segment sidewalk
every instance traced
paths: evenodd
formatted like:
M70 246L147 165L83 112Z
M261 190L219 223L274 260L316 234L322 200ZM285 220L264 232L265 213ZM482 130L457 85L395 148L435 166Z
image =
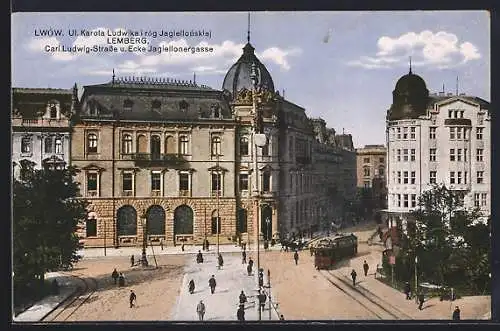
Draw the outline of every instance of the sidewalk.
M172 315L168 320L197 321L196 306L202 299L206 307L205 321L237 321L236 314L239 304L239 295L243 289L249 301L245 304L245 320L258 320L258 301L256 297L251 297L257 294L257 286L256 275L248 276L246 270L247 264L242 264L241 255L233 254L224 256L224 267L220 270L217 269L217 261L215 255L211 254L204 254L204 263L196 264L194 256L191 261L185 268L185 273L182 284L181 291ZM211 294L208 282L211 275L215 276L217 284L214 294ZM188 283L192 278L195 283L195 291L192 295L188 291ZM262 314L262 320L269 320L268 301ZM272 307L271 316L272 320L278 320L278 315ZM264 275L264 284L267 283L266 275ZM256 266L254 264L254 274L256 270Z
M36 303L25 311L13 317L13 322L37 322L42 320L76 292L78 287L77 281L74 277L68 276L55 272L46 274L46 279L51 281L54 277L59 284L60 290L58 295L50 295L44 298L40 301Z

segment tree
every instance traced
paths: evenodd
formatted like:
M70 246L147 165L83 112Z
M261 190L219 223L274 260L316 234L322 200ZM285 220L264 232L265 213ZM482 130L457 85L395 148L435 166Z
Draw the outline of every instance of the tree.
M13 188L13 260L14 282L18 284L27 284L37 280L43 285L45 273L50 270L57 270L63 265L71 265L81 258L76 251L82 247L76 232L78 224L86 218L88 201L77 198L79 194L79 184L74 181L76 170L72 167L64 169L46 169L36 170L33 163L25 160L20 162L21 172L21 180L14 179Z
M489 243L489 226L482 221L483 216L478 209L467 210L464 206L464 193L457 191L449 190L443 185L434 185L430 190L423 192L419 198L418 209L411 214L415 220L415 225L408 233L408 244L407 249L417 254L422 275L425 279L438 284L455 286L460 283L467 285L471 283L475 284L477 291L479 282L483 284L489 272L489 257L491 249ZM477 262L482 261L479 269Z

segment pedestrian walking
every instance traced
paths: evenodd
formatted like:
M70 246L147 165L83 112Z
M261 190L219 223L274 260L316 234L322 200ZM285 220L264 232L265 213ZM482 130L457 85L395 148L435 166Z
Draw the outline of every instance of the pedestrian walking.
M205 247L208 252L209 250L209 243L208 239L205 239Z
M263 276L263 269L260 269L258 275L258 281L259 287L263 287L264 283Z
M410 300L411 298L411 288L409 282L405 282L404 288L404 292L406 296L406 300Z
M185 250L184 248L185 246L184 242L181 246L181 251L184 252Z
M369 266L366 261L366 259L363 264L363 268L365 277L367 276L369 268Z
M238 321L242 321L241 322L245 321L245 309L243 304L240 304L238 309L237 312L237 317Z
M240 305L243 304L243 305L247 302L247 298L243 290L242 290L239 296L239 301Z
M200 250L199 251L196 258L197 263L203 263L203 256Z
M218 265L219 269L222 268L224 263L223 258L221 254L222 253L219 253L218 258Z
M131 267L133 267L135 263L133 262L135 262L134 257L134 255L131 255L130 261L131 263Z
M258 297L259 303L259 308L262 312L264 310L265 306L265 304L267 297L265 293L263 291L259 290L257 297Z
M118 282L119 286L121 287L125 286L125 278L123 274L124 273L119 273Z
M193 294L195 289L195 284L193 279L191 279L189 283L188 288L190 294Z
M252 265L249 263L247 266L247 272L248 276L251 276L252 272Z
M248 263L248 264L252 269L254 262L250 256Z
M209 286L211 290L211 294L213 294L215 290L216 285L216 281L214 276L213 274L209 280Z
M425 300L425 297L423 293L419 293L421 294L418 294L418 300L419 304L418 309L421 310L423 309L423 304Z
M246 258L246 252L244 249L242 252L242 264L246 264L247 263Z
M114 269L111 276L113 278L114 282L114 284L117 284L117 282L119 275L115 267Z
M353 282L353 286L355 286L356 282L357 273L356 272L353 268L351 272L351 277Z
M163 239L161 239L160 241L160 245L162 252L164 250L163 241Z
M298 264L299 256L297 249L294 254L294 258L296 266Z
M130 294L129 298L130 308L134 307L136 302L137 297L136 296L136 295L133 290L130 290Z
M282 313L279 318L279 320L285 320L284 316Z
M458 320L462 319L460 317L460 310L458 306L456 306L454 312L453 310L452 319L454 320Z
M196 311L198 315L199 320L202 321L203 321L205 313L206 310L205 305L201 299L196 308Z

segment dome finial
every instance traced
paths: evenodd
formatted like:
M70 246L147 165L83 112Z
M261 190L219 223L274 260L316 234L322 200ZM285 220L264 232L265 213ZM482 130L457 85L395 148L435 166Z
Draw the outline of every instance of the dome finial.
M411 55L409 58L409 74L412 74L412 70L411 59Z
M250 43L250 12L248 12L248 21L247 36L247 42Z

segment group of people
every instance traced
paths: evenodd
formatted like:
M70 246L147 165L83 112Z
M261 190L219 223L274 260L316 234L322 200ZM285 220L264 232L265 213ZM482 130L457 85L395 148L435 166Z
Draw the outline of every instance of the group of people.
M125 278L122 272L118 273L117 269L115 267L111 275L111 276L114 281L114 284L118 284L121 287L125 286Z

